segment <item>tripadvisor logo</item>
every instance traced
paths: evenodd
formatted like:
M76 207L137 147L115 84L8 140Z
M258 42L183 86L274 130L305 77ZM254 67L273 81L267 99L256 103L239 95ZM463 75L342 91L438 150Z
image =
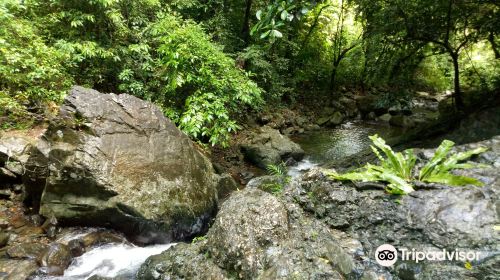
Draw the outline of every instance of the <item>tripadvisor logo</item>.
M453 251L449 251L445 249L439 250L420 251L413 248L411 250L404 248L397 249L393 246L389 244L383 244L376 249L375 254L375 259L377 263L383 266L391 266L395 264L399 257L402 261L413 261L416 263L423 261L464 261L462 262L478 261L480 257L480 253L475 251L463 251L456 249Z
M394 246L387 244L385 244L378 247L375 253L375 258L377 262L378 263L383 266L391 266L395 264L398 258L397 250Z

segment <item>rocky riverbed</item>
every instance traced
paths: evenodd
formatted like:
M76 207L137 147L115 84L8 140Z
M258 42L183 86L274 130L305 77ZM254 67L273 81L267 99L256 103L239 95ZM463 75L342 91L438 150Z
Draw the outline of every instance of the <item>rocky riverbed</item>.
M480 168L467 171L468 175L475 176L485 183L486 187L454 187L421 184L417 191L403 197L391 196L379 189L336 182L326 177L321 169L314 169L287 185L283 193L277 196L259 190L258 186L235 192L222 206L213 225L204 239L194 244L183 244L147 260L138 274L139 279L230 279L234 278L251 279L496 279L500 273L500 242L498 213L500 188L500 136L490 140L457 147L457 150L469 149L480 145L491 149L474 160L486 165ZM472 250L480 252L480 258L470 264L462 261L430 262L398 261L393 267L385 268L377 264L374 257L376 247L387 243L396 247L420 250ZM420 159L426 159L432 150L419 150Z
M500 273L499 200L500 136L495 136L496 118L488 117L488 112L474 118L489 125L485 134L477 135L474 142L456 147L456 151L482 146L490 148L487 152L471 160L484 164L479 168L457 172L477 178L485 183L484 187L453 187L419 183L417 191L405 196L390 196L376 184L353 184L337 182L326 176L326 167L345 168L360 160L371 160L362 154L369 146L365 135L379 132L389 139L400 136L404 128L395 129L382 119L384 115L407 116L407 110L401 107L383 111L367 105L364 101L345 98L333 107L347 106L352 109L343 119L374 116L380 120L375 123L359 121L338 126L329 118L327 125L337 127L321 131L307 118L298 117L288 123L301 126L290 130L288 125L273 118L260 120L264 126L248 132L237 147L240 159L261 167L284 160L289 166L293 179L287 182L282 192L272 194L261 190L262 184L277 183L274 177L253 178L245 188L239 187L223 166L210 163L206 154L177 129L154 105L127 95L103 94L76 86L65 102L58 117L46 128L33 135L1 135L0 143L0 279L325 279L495 279ZM400 261L389 267L379 266L374 257L378 246L385 243L401 248L421 250L470 250L480 252L480 257L473 261L424 262ZM428 159L433 149L418 149L419 162ZM302 147L286 136L298 129L310 132L294 138ZM240 182L247 183L253 176L240 173Z

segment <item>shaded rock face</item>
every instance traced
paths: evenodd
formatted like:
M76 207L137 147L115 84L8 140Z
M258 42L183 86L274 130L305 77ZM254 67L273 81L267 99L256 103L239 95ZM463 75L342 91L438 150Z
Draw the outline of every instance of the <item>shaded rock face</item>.
M293 142L287 137L281 134L278 130L265 126L260 128L260 131L251 136L247 143L241 145L241 149L247 160L264 169L270 164L276 164L291 158L298 161L302 159L304 155L304 152L298 144Z
M41 257L47 249L47 245L39 243L24 243L11 247L7 250L7 255L11 258L16 258L20 259L24 258L29 259L40 259Z
M364 270L353 256L362 251L360 243L338 231L330 229L322 222L307 216L298 205L288 200L288 196L279 198L260 190L248 188L233 194L222 206L213 226L204 240L193 244L180 244L162 254L150 257L142 266L137 276L138 279L334 279L354 279L366 275L384 276L368 268ZM357 255L357 259L363 259L362 255Z
M37 271L38 266L35 260L20 260L22 261L14 260L0 259L0 278L8 280L23 280L30 279L29 277Z
M344 116L339 112L335 112L331 117L329 121L330 124L336 126L334 125L338 125L342 123L344 119Z
M335 106L339 109L337 109L330 107L325 108L316 121L317 125L333 127L339 125L344 121L345 117L353 117L357 115L357 109L355 101L350 99L345 99L350 101L351 103L345 107L342 105ZM345 115L341 112L341 111L345 111ZM354 104L354 110L352 107Z
M49 217L54 216L63 224L106 226L115 228L137 237L136 241L146 243L182 239L203 230L208 220L216 209L218 176L214 172L212 165L193 145L189 138L177 129L173 123L165 117L156 106L129 95L104 94L80 87L74 87L61 108L59 118L51 124L32 152L27 164L28 170L24 180L28 193L34 204L40 199L40 214Z
M381 115L385 113L387 113L387 108L382 108L378 106L377 107L377 102L378 96L371 94L367 94L369 95L359 95L355 96L355 100L358 108L362 115L365 117L372 112L373 112L377 115Z
M394 126L406 128L410 128L415 126L414 118L408 116L402 115L395 115L390 118L389 123Z
M65 270L71 262L72 256L70 249L67 245L57 243L53 243L48 249L42 257L40 263L42 267L44 267L45 272L50 275L63 275Z

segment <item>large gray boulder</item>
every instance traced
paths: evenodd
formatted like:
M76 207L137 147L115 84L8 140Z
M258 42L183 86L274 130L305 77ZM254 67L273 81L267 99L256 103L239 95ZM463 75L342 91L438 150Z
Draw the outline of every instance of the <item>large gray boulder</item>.
M395 115L390 118L389 123L394 126L405 128L410 128L415 126L415 118L413 117L402 115Z
M60 223L93 226L109 226L125 232L135 237L137 242L147 243L182 239L202 231L210 218L216 210L218 177L209 161L193 144L187 136L177 129L171 121L164 117L161 111L154 105L127 94L102 94L96 91L75 86L70 92L60 110L60 115L50 126L32 151L24 181L29 195L34 205L40 200L40 214L49 217L55 217Z
M368 273L371 269L361 269L360 264L355 261L353 253L360 250L360 243L335 230L331 230L322 223L305 215L298 205L255 188L247 188L232 194L224 203L205 239L194 244L180 244L159 255L150 257L142 266L137 276L138 279L281 279L354 279Z
M27 159L27 151L30 145L30 141L28 138L21 136L4 135L0 134L0 165L3 165L11 161L25 162Z
M241 149L247 160L264 169L270 164L277 164L290 158L299 161L304 157L304 152L298 144L292 141L287 137L283 135L277 130L267 126L262 126L258 132L252 134L246 142L241 145Z
M271 246L275 246L288 235L288 218L286 209L282 203L273 196L269 195L258 189L247 189L244 191L234 193L223 205L214 223L207 236L209 251L210 254L218 265L230 271L236 271L242 278L251 278L256 276L259 270L264 269L263 256L266 249Z
M344 115L342 113L337 111L331 117L329 121L329 124L333 126L339 125L343 122L344 118Z

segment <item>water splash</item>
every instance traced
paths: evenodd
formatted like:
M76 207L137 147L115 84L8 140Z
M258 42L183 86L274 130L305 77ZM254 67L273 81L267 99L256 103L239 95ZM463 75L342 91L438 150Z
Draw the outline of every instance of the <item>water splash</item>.
M305 158L296 165L289 168L288 173L288 175L292 177L292 178L296 178L303 174L304 173L317 166L318 166L318 163L314 162L310 159L309 158Z
M58 277L43 278L47 280L86 280L95 275L103 277L119 277L125 279L134 279L137 272L140 267L149 256L155 255L167 250L175 244L166 244L144 247L140 247L124 244L108 244L96 248L74 259L71 265L65 271L64 276ZM42 278L37 279L41 280Z

